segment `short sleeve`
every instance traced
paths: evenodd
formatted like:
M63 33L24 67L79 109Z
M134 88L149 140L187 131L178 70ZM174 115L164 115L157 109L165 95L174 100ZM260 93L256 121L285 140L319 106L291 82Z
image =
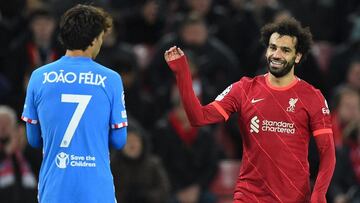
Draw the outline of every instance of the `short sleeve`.
M238 111L239 107L239 103L241 99L241 95L239 91L241 88L241 81L234 83L229 86L220 94L216 97L214 102L212 102L212 105L221 113L223 117L227 120L231 114Z
M124 127L128 125L127 120L127 115L125 105L125 95L122 82L120 75L116 74L116 76L114 80L112 85L113 87L111 116L110 120L112 129L116 129Z
M313 135L316 136L322 134L328 133L332 133L332 128L330 112L326 99L323 96L320 91L316 90L315 93L315 97L311 103L310 108L310 125Z
M38 118L36 102L35 100L36 96L36 91L35 93L36 87L36 78L34 73L33 73L30 78L27 89L26 94L25 103L23 108L23 112L21 118L24 121L28 123L35 124L39 123L38 122Z

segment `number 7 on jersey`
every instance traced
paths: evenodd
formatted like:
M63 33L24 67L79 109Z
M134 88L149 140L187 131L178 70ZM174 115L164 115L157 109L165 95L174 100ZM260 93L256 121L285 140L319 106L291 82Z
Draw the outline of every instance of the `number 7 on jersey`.
M61 102L68 103L76 103L78 104L71 119L67 128L64 135L63 139L62 139L60 147L68 147L73 137L74 133L85 110L92 96L90 95L86 95L66 94L61 94Z

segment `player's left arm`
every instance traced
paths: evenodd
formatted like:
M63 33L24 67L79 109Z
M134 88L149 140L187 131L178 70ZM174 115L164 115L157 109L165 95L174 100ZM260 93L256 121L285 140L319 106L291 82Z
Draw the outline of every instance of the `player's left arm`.
M315 136L315 139L319 153L320 161L319 169L314 188L311 198L311 203L326 203L326 193L332 178L335 166L335 150L333 138L333 133L324 133Z
M317 92L317 99L313 100L317 103L312 105L311 105L313 110L311 116L311 128L313 129L313 133L318 150L320 161L319 170L311 197L311 203L326 203L326 193L332 178L335 167L335 149L329 109L326 101L323 97L320 92Z
M125 105L125 97L122 82L120 75L116 74L116 76L112 82L112 103L110 121L111 128L109 138L110 145L117 149L119 149L123 148L126 143L127 137L127 132L126 128L128 124L127 119L127 117Z
M112 146L116 149L121 149L125 146L127 138L127 127L121 127L123 128L115 129L111 130L110 133L110 142L111 146Z
M22 120L26 122L26 132L28 143L33 147L37 148L42 147L43 143L43 142L41 134L41 127L38 120L37 110L36 99L36 87L37 75L34 71L31 76L28 84L23 112L21 118Z

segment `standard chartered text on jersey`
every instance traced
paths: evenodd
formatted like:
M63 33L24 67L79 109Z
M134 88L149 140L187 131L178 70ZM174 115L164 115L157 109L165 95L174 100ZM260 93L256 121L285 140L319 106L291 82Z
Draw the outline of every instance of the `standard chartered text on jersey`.
M103 76L99 74L92 73L91 71L87 72L81 72L77 73L71 72L65 72L64 70L60 70L59 72L54 71L48 72L43 73L44 78L43 79L43 84L48 83L59 83L59 82L63 83L67 83L72 84L70 83L78 82L79 84L94 85L105 87L105 80L108 78L105 76Z

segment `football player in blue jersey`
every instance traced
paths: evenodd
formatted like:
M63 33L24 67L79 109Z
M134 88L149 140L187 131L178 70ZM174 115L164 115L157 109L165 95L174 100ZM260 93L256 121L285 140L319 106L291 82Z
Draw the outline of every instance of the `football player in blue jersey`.
M60 40L66 49L66 54L57 61L38 68L32 74L27 88L27 92L22 119L27 122L27 137L31 146L43 148L43 160L39 176L39 202L94 203L116 203L112 174L110 169L109 150L110 145L118 149L122 148L126 142L126 133L127 119L122 81L119 74L97 63L93 60L99 52L103 39L104 33L112 28L112 20L109 14L97 7L86 5L77 5L66 12L62 17L60 23Z

